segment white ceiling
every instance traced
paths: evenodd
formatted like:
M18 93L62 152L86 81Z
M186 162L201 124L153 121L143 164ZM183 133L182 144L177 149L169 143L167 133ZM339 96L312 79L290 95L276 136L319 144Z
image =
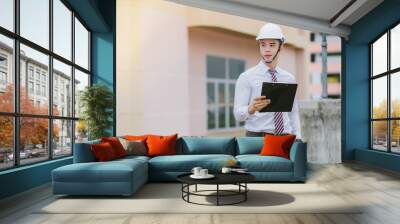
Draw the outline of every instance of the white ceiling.
M297 0L249 0L230 0L228 1L235 2L250 5L257 7L262 7L268 9L272 9L300 15L303 16L313 17L314 18L328 20L331 18L345 6L350 0Z
M284 25L308 30L316 32L322 32L341 36L347 38L351 31L350 27L363 16L384 1L382 0L166 0L172 2L210 10L236 15L264 21L272 22ZM339 13L344 7L345 10Z

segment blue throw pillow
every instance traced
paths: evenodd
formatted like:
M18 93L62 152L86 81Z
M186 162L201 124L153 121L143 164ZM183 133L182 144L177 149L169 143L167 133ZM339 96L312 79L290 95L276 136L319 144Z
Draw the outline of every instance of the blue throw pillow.
M179 154L188 154L192 155L199 154L219 154L234 155L235 151L235 139L232 137L219 137L197 136L186 136L180 138L179 142L178 151Z
M258 154L260 153L263 146L263 137L237 137L236 139L237 143L237 147L236 152L237 155L250 154Z

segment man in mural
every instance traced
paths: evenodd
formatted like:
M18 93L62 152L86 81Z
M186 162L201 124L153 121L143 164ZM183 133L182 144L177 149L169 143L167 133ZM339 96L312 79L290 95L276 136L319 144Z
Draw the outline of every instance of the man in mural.
M279 56L284 46L285 39L281 29L277 24L268 23L261 28L256 38L261 56L260 62L255 66L247 70L240 75L236 83L234 103L234 115L237 121L245 121L246 136L263 136L267 134L281 135L288 134L295 134L297 139L301 139L300 125L297 101L296 98L291 112L258 112L270 104L270 100L261 95L262 82L296 83L295 77L291 74L278 66Z

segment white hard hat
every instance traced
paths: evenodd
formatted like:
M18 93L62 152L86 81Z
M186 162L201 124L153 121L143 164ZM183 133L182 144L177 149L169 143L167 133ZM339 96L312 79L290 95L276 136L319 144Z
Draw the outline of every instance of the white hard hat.
M267 39L277 39L282 41L283 44L285 42L285 38L281 29L278 25L271 23L267 23L261 28L256 38L256 40Z

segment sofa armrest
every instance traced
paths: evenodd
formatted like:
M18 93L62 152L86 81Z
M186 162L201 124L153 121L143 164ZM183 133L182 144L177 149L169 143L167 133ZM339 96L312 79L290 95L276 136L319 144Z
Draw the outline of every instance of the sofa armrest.
M94 144L101 142L99 141L88 141L90 142L75 143L74 146L73 159L73 163L78 163L95 162L96 160L91 150L91 145Z
M300 140L296 140L293 144L290 151L290 159L293 163L294 169L293 171L294 175L294 180L297 181L304 181L306 180L307 166L307 143Z

